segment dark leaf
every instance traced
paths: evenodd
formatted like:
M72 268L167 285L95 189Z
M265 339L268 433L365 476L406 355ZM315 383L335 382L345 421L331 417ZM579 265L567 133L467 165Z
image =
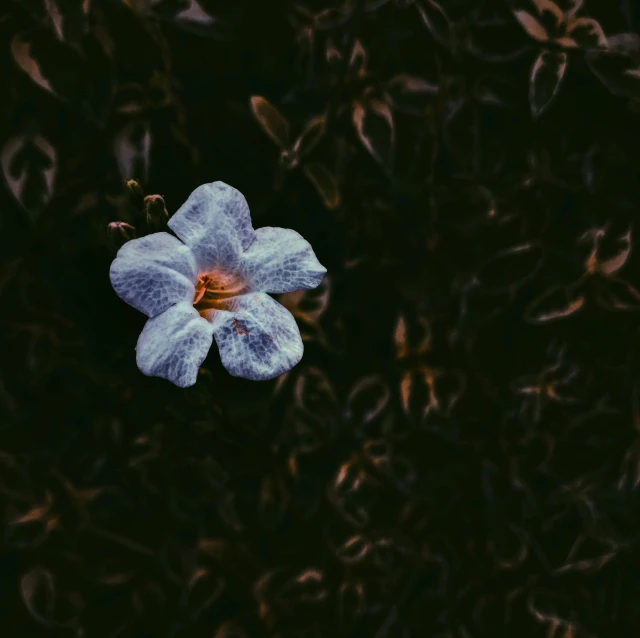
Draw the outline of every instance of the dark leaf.
M88 27L89 16L91 5L91 0L45 0L46 9L52 26L57 38L62 41L78 41L87 33Z
M493 294L515 291L536 275L543 263L543 256L541 244L533 242L509 248L501 252L489 260L476 274L479 292Z
M351 14L351 8L346 3L344 6L340 7L324 9L314 17L314 22L317 29L322 30L332 29L343 25L349 18Z
M563 319L573 315L584 307L586 302L585 297L580 288L573 286L562 286L560 285L551 287L536 299L529 304L525 310L524 319L531 323L544 323Z
M144 121L134 121L124 126L116 135L114 139L114 152L123 180L135 179L148 184L149 177L152 140L150 125Z
M376 375L371 375L359 379L350 391L347 397L344 413L345 420L350 421L359 426L364 425L372 421L382 413L389 401L390 395L389 388L382 378Z
M296 157L301 159L310 153L320 140L324 134L326 127L326 120L324 116L320 116L311 120L307 125L302 133L295 142L292 150Z
M466 382L461 372L440 370L425 366L421 366L404 373L400 386L400 392L403 408L408 417L418 424L424 423L428 419L435 414L449 415L453 408L465 392Z
M365 49L360 41L356 40L352 49L349 60L349 71L354 76L358 76L362 75L366 72L367 64L367 54Z
M227 22L207 12L198 0L156 0L152 5L152 11L159 18L173 23L186 31L199 35L221 40L229 40L234 37L233 30Z
M613 95L626 97L640 98L640 60L624 52L618 51L596 50L588 50L586 54L586 61L591 70Z
M424 23L436 41L449 49L452 45L452 28L451 21L444 10L436 0L414 0L415 5Z
M330 209L336 208L340 202L340 195L336 179L323 165L316 163L307 163L303 168L304 173L312 183L322 200L325 206Z
M353 108L353 121L359 138L363 145L382 167L390 169L393 162L395 147L395 127L393 114L389 105L381 100L374 99L365 104L356 101Z
M596 48L605 48L607 45L607 39L601 26L596 20L589 18L578 18L569 24L566 35L577 47L585 49Z
M534 118L538 118L550 105L557 94L563 80L567 65L567 53L559 51L543 50L534 63L531 72L529 87L529 100L532 114Z
M289 124L281 114L269 101L262 97L258 96L253 96L250 101L253 114L263 129L279 147L283 149L289 146Z
M66 594L58 591L53 574L48 570L42 567L34 567L21 578L20 588L22 599L29 613L35 621L48 627L72 627L77 621L82 605L82 600L76 595Z
M2 170L9 189L15 198L34 219L45 209L53 194L55 180L58 168L57 154L53 146L43 137L39 135L31 136L24 135L13 138L6 142L1 155Z
M440 87L439 82L431 82L420 77L407 74L400 74L391 78L388 82L386 88L386 92L392 102L394 108L409 113L419 115L423 115L427 106L439 92Z
M631 283L621 278L615 277L602 282L602 288L596 296L598 303L607 310L614 311L640 310L640 291Z

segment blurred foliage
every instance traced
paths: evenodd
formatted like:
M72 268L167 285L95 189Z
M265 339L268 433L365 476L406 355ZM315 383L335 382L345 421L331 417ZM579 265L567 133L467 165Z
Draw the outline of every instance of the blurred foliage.
M627 0L358 0L340 1L141 0L7 0L0 9L1 63L6 93L1 105L0 280L0 622L5 636L285 638L333 636L468 638L486 636L572 638L640 635L640 548L638 542L640 463L640 254L637 249L640 184L640 10ZM138 372L133 351L145 318L118 299L109 284L108 267L123 241L158 230L198 184L224 180L247 196L255 225L292 227L308 239L329 274L319 289L280 296L298 321L306 346L301 364L273 382L256 383L228 376L212 348L195 387L183 390Z

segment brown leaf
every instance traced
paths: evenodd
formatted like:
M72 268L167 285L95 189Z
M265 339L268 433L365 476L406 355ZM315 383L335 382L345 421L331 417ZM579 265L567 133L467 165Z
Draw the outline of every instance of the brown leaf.
M340 546L335 549L336 558L345 565L352 565L360 563L366 558L372 547L370 541L360 534L355 534L348 539Z
M565 15L562 9L559 7L557 3L550 0L532 0L538 18L549 32L550 29L552 32L558 30L565 20Z
M527 306L524 313L524 317L526 321L536 324L549 322L569 317L582 309L585 305L586 301L585 297L580 288L576 287L558 285L551 287Z
M517 10L513 12L516 19L530 36L540 42L545 42L549 40L549 35L543 25L534 16L527 12L522 10Z
M307 163L303 168L304 173L312 183L322 200L325 206L330 209L336 208L340 202L340 195L337 182L334 176L322 165L318 163Z
M403 315L399 315L396 324L394 332L394 343L396 351L396 357L401 360L409 356L419 356L427 353L430 349L431 337L431 328L427 317L421 316L416 317L415 321L409 326L406 319Z
M591 48L605 48L607 45L607 39L601 26L596 20L589 18L577 18L568 25L566 35L577 47L586 49Z
M271 139L282 149L289 147L289 124L278 110L267 100L260 96L252 96L250 102L252 111L259 124Z
M359 76L366 72L367 62L367 54L362 44L359 40L356 40L351 51L349 62L349 70L352 75Z
M306 126L304 130L293 145L292 151L297 158L300 159L309 154L318 143L324 134L326 127L326 117L323 115L312 119Z
M395 146L395 128L393 114L389 105L380 100L374 99L365 104L357 102L353 105L353 120L359 139L376 161L386 168L390 168L393 161Z
M77 41L87 32L88 22L91 5L91 0L44 0L46 10L57 38L61 41Z
M11 42L11 49L13 57L16 62L24 72L28 74L35 83L57 97L61 97L54 89L50 81L44 76L39 63L32 55L32 43L26 39L24 34L16 34Z
M335 67L342 61L343 57L341 52L335 45L332 39L329 36L326 41L325 48L325 58L329 65Z
M567 66L567 53L560 51L543 50L535 61L531 72L529 88L529 101L533 118L538 118L550 105L557 94L563 80Z
M413 114L420 115L424 114L431 97L438 94L440 87L439 82L430 82L420 77L408 74L400 74L391 78L386 85L386 92L392 102L394 109Z
M369 375L358 380L351 389L347 397L344 413L345 420L351 421L358 426L366 425L372 421L381 414L388 404L390 396L389 388L382 378L376 375Z

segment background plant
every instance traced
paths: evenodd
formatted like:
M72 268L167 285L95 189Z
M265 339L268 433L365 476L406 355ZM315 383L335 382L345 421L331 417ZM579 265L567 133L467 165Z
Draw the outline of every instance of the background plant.
M0 7L3 79L0 211L0 604L3 629L10 636L423 636L628 636L638 626L638 318L640 275L636 247L639 180L640 16L632 2L368 0L249 3L232 0L15 0ZM132 351L145 318L116 298L107 274L119 243L159 230L197 185L217 180L230 184L247 196L255 226L291 227L308 239L329 274L320 289L280 297L298 320L306 348L302 364L270 383L229 378L214 355L206 358L195 386L184 391L138 373Z

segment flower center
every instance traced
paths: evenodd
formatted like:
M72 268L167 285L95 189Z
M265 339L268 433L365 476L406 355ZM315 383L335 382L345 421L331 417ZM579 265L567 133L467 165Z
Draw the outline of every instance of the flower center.
M238 295L242 294L248 290L246 282L240 277L236 275L230 275L219 271L200 275L195 286L195 292L193 304L195 309L204 317L204 312L213 309L225 309L225 300Z

